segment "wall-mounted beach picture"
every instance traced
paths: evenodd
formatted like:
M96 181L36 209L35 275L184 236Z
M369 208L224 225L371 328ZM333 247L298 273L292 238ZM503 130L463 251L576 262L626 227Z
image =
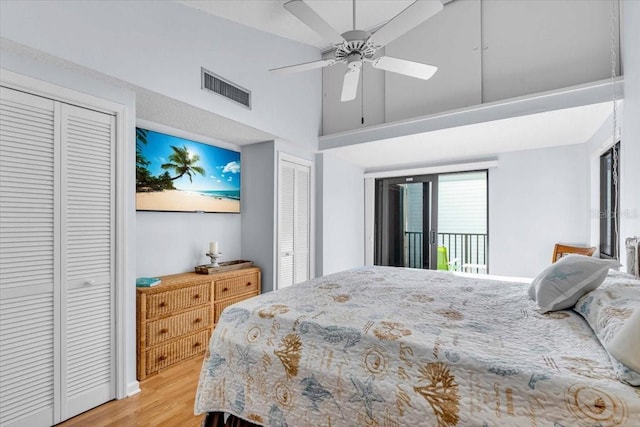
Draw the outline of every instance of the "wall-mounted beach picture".
M146 129L136 128L136 208L140 211L207 212L230 213L240 213L240 153L233 151Z

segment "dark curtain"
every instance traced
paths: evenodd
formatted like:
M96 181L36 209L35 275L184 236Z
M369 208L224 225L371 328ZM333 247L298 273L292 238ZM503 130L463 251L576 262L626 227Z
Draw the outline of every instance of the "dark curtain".
M260 427L255 424L245 420L239 418L230 414L225 425L224 420L224 412L209 412L206 416L202 427Z

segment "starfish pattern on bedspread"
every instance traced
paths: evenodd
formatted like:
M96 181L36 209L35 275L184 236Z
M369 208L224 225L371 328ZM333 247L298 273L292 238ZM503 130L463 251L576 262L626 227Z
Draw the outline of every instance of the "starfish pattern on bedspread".
M586 296L573 309L539 315L526 290L529 283L461 276L448 272L382 267L367 267L326 276L240 302L224 311L213 333L196 396L196 413L211 411L229 412L268 427L309 426L351 427L367 425L385 427L414 426L455 427L482 425L594 426L623 427L640 418L640 393L617 380L607 353L581 314L608 320L594 323L605 327L623 322L628 316L629 292L640 291L640 281L631 282L627 288L602 289L602 300L612 300L607 309Z
M385 401L381 395L374 392L373 387L374 376L372 375L363 382L351 375L350 378L352 383L356 389L356 393L351 396L349 400L351 402L364 402L364 404L368 417L373 420L373 410L372 406L373 402L383 402Z

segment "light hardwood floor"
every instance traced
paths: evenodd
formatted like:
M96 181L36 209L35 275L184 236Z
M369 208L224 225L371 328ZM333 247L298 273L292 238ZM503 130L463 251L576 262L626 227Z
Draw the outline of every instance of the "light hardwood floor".
M146 379L140 383L141 392L126 399L112 401L77 416L58 425L60 427L83 427L87 426L96 427L104 426L133 427L151 426L182 427L199 427L204 416L195 416L193 412L195 394L203 357L199 356L168 369Z

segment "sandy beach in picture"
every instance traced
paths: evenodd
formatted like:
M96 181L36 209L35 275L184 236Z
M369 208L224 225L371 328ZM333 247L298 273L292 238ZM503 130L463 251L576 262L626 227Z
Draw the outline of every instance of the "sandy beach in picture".
M236 213L240 211L240 200L235 200L208 196L201 194L177 190L163 190L165 191L147 192L140 192L136 193L136 205L138 210L149 210L172 211L178 206L187 211L226 212L231 212Z
M146 129L136 128L136 209L140 211L199 212L240 213L240 153L238 152Z

